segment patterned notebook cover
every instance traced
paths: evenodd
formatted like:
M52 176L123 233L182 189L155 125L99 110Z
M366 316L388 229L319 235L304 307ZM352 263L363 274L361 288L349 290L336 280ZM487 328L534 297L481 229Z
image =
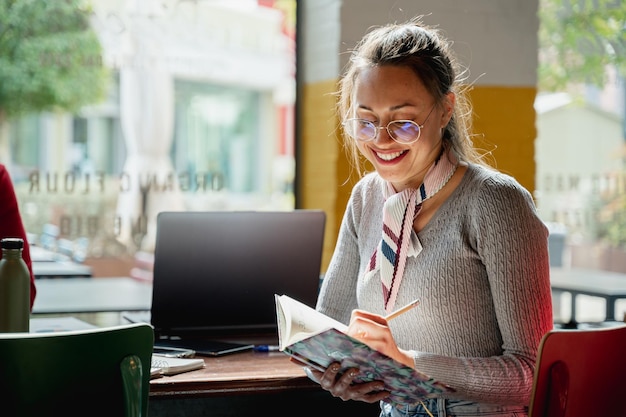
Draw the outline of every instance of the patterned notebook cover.
M354 367L359 368L359 374L353 381L358 382L383 381L386 389L392 394L384 400L389 402L410 404L418 402L422 399L435 397L440 394L454 392L452 388L445 385L412 368L408 367L356 340L336 329L329 329L288 346L283 351L299 361L323 372L332 362L341 362L343 369Z

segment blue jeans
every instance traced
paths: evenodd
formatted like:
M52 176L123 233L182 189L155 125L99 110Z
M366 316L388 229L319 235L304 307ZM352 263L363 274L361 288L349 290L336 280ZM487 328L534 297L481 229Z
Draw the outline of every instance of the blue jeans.
M381 402L381 410L380 417L431 417L423 407L427 407L431 414L436 417L490 417L494 416L503 417L528 417L528 407L518 406L504 406L456 400L430 399L423 401L423 405L419 403L415 405L397 405Z

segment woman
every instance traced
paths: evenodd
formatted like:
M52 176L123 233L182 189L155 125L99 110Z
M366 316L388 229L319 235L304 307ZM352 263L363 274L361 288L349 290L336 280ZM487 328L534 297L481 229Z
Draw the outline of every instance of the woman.
M463 94L460 74L447 41L435 30L415 20L405 24L391 25L371 30L356 47L340 86L338 106L348 147L357 168L362 155L376 170L362 177L353 190L341 226L335 251L324 278L316 309L340 321L350 324L348 333L381 352L452 387L456 392L437 398L416 398L412 404L397 404L384 400L388 394L378 382L351 385L359 369L341 370L339 364L332 365L323 373L307 368L308 375L336 397L371 402L381 401L381 416L526 416L540 338L553 327L547 243L548 230L538 217L530 194L513 178L488 167L471 145L469 103ZM419 298L419 306L387 323L384 315Z
M30 309L32 310L36 294L35 280L32 270L32 265L29 245L21 217L15 192L10 176L4 165L0 164L0 239L10 237L16 237L24 240L24 246L22 256L27 265L30 272Z

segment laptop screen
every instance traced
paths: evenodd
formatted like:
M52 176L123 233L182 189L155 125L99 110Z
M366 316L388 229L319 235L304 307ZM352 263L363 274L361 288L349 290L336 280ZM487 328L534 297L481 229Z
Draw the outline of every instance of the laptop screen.
M217 337L236 335L277 333L274 294L286 294L309 305L315 305L318 292L325 222L325 212L316 210L271 211L160 212L157 218L157 224L151 321L157 337Z

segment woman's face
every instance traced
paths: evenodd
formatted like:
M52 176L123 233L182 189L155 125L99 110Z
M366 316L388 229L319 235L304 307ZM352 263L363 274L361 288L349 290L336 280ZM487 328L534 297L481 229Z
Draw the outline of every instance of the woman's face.
M450 92L441 105L436 105L435 100L418 77L409 67L388 65L369 68L361 72L355 84L355 98L356 118L366 119L378 126L386 126L392 120L411 120L423 127L418 141L408 144L398 143L391 138L386 129L380 129L376 139L368 142L356 141L359 150L373 165L382 178L392 183L397 192L410 188L416 188L420 186L427 171L439 154L442 146L442 130L450 119L455 96Z

